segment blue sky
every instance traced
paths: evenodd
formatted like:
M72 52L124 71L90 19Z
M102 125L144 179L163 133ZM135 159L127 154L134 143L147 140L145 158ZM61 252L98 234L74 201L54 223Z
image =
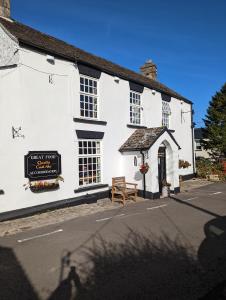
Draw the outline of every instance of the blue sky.
M202 119L205 115L208 104L212 97L226 81L226 0L192 0L188 1L182 0L142 0L138 1L126 0L74 0L47 0L32 1L28 0L11 0L12 12L12 17L21 22L31 26L41 31L57 37L75 45L85 50L131 69L137 72L146 59L150 58L158 65L158 80L194 102L195 114L195 121L198 127L203 126Z

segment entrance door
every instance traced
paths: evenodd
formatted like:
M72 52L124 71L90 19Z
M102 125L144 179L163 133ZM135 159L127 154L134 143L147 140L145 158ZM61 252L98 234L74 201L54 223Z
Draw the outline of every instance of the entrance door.
M159 188L159 192L162 193L162 184L163 180L166 180L166 148L164 147L160 147L158 151L158 172Z

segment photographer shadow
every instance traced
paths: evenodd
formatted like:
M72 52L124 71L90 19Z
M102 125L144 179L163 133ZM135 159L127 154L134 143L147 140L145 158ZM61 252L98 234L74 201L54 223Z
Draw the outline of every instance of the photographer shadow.
M66 279L62 280L58 287L56 289L48 299L49 300L60 300L64 299L65 300L69 300L75 298L77 293L79 293L82 287L80 280L80 278L76 270L76 267L71 265L70 270Z
M201 244L198 251L198 259L205 271L208 275L208 279L210 282L210 286L214 286L207 295L200 299L205 300L215 300L226 299L226 216L222 216L214 219L205 224L204 230L206 237Z

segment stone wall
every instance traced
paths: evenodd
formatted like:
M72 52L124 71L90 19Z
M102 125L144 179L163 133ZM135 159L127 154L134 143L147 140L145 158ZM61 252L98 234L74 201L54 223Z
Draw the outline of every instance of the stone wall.
M7 17L5 18L10 18L10 0L0 0L0 16Z

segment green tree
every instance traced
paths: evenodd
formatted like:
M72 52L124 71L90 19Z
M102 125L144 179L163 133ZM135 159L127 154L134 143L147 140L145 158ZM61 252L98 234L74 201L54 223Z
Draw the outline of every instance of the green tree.
M203 120L205 124L204 135L204 139L202 142L205 149L210 152L215 159L222 157L226 157L226 82L218 93L213 96L211 102L210 100L209 106L207 110L206 118Z

